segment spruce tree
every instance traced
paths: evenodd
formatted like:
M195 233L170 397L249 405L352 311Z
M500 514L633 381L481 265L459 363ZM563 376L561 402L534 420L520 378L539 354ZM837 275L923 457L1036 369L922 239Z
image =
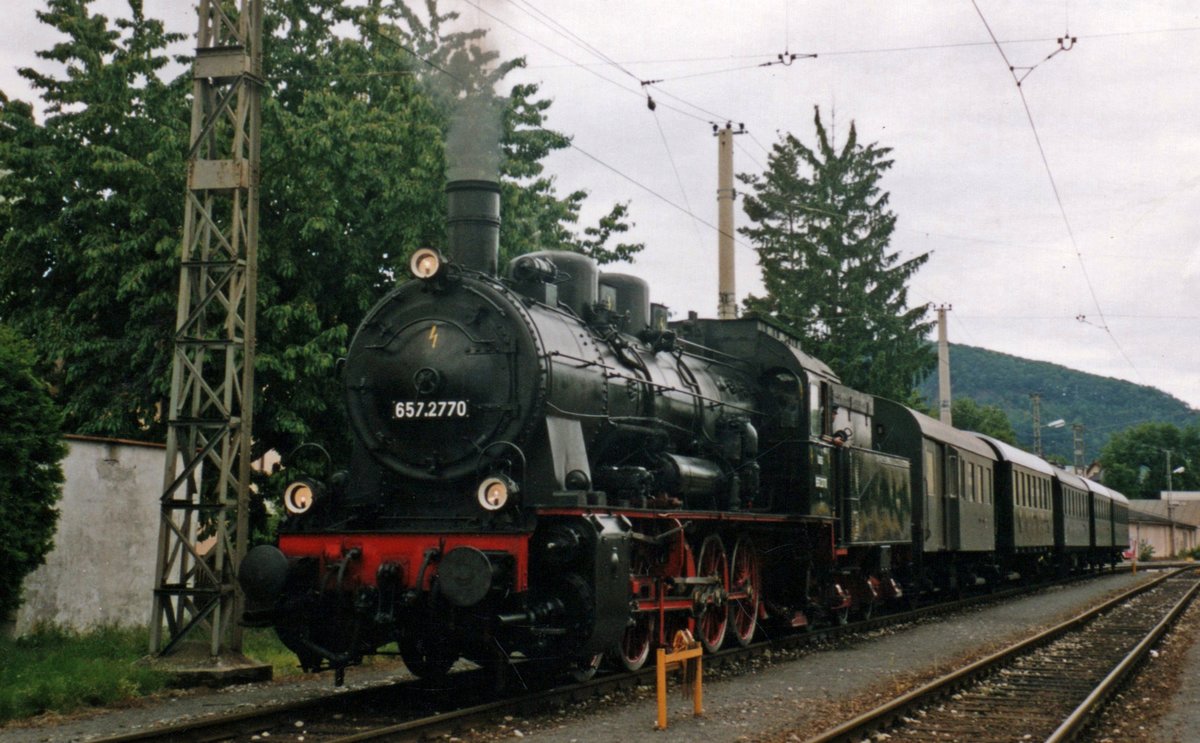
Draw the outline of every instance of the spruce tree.
M816 146L811 148L788 132L773 146L764 175L739 175L751 191L744 197L744 210L753 224L738 230L751 240L758 254L766 291L764 296L748 296L744 302L746 310L787 324L799 332L807 352L829 363L847 386L902 401L911 399L914 386L935 365L935 356L925 337L933 326L926 318L928 306L907 307L907 281L928 258L927 253L905 260L888 246L897 218L888 208L889 196L879 184L891 165L890 148L860 144L853 121L843 146L836 147L815 109Z

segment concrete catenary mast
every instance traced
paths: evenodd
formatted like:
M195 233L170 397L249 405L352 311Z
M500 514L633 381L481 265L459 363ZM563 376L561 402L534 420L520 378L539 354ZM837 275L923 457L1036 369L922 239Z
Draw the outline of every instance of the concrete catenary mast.
M241 633L237 623L240 600L235 578L237 562L246 549L253 398L262 66L262 0L200 1L196 57L193 68L193 102L173 365L167 423L167 443L156 576L151 621L150 652L165 655L177 649L184 637L205 634L211 656L241 649Z
M939 415L940 421L948 425L952 425L952 412L949 352L947 334L946 312L951 309L951 305L942 305L937 308L938 324L938 377L939 399Z
M735 280L734 234L734 202L736 194L733 184L733 135L744 133L744 125L739 124L738 130L734 130L730 122L723 127L713 126L718 142L718 188L717 192L718 208L718 319L735 319L737 315L737 306Z

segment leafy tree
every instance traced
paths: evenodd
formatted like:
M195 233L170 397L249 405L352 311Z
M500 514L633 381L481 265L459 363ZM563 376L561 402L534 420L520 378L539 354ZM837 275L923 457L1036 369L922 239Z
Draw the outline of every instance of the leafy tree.
M0 198L9 206L0 216L0 316L35 343L40 365L56 389L72 431L136 435L165 392L165 377L171 355L167 342L174 320L174 298L164 288L179 280L171 259L178 247L187 111L183 83L163 84L156 74L170 60L160 51L173 37L164 33L161 23L142 16L140 3L131 3L131 17L110 28L105 18L88 14L83 0L52 0L40 20L68 34L68 38L38 56L66 66L61 78L26 69L20 72L40 92L46 111L45 125L36 124L31 105L0 95L0 171Z
M951 410L954 426L959 429L981 433L1012 445L1017 445L1016 434L1007 416L1000 407L993 405L981 405L968 397L958 397L952 401Z
M1105 484L1132 498L1158 498L1160 492L1168 490L1168 450L1171 470L1182 467L1184 471L1170 475L1170 490L1200 490L1200 473L1196 469L1200 464L1200 426L1192 425L1182 428L1170 424L1150 422L1134 426L1111 437L1103 449L1099 458L1103 469L1103 480Z
M55 405L44 382L33 373L34 353L31 345L6 326L0 325L0 442L0 563L5 567L0 572L0 620L19 608L21 587L25 576L41 564L51 548L58 516L55 506L63 479L60 461L67 451L60 434L61 413Z
M914 386L937 361L924 338L932 327L925 305L907 309L907 281L928 258L928 253L904 260L887 248L897 217L887 209L889 195L879 188L884 173L891 167L890 148L860 144L853 122L840 150L832 142L816 109L814 117L817 143L812 149L790 134L783 135L770 152L766 174L738 176L752 191L744 198L744 209L753 225L739 229L756 245L767 294L747 297L744 305L749 312L770 316L798 329L807 351L829 363L847 385L897 400L909 399Z
M485 96L500 112L503 256L547 248L582 250L603 259L633 255L640 245L611 245L628 226L626 206L620 203L597 225L575 233L584 193L558 196L541 160L570 143L566 136L545 127L549 104L532 85L513 86L506 97L495 93L520 60L500 62L496 53L481 51L482 31L450 32L434 0L418 13L401 4L375 0L353 5L336 0L277 0L265 9L262 180L260 197L259 294L256 381L262 390L255 418L256 449L289 451L302 441L317 440L338 447L345 430L335 366L364 311L399 277L403 277L411 250L444 242L445 139L453 107L466 90ZM157 414L168 395L189 119L190 71L171 81L160 80L171 36L142 12L142 0L129 0L129 18L114 21L89 11L90 0L50 0L39 18L63 34L64 40L40 56L66 66L65 76L22 70L46 103L46 120L39 124L24 101L0 101L0 199L0 315L30 336L66 410L69 431L158 440L165 434Z

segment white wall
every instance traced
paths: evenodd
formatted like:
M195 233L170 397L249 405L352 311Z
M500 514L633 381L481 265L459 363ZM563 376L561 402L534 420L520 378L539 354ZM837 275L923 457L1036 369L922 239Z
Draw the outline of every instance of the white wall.
M1171 527L1166 524L1137 522L1131 521L1129 527L1131 545L1139 545L1143 540L1154 548L1153 559L1165 559L1173 557L1171 550ZM1195 526L1176 524L1174 531L1175 554L1185 550L1190 550L1196 547L1198 535Z
M143 627L149 618L156 563L165 448L161 446L68 436L69 453L63 462L65 480L54 547L44 563L24 581L24 602L16 615L16 634L26 634L37 622L48 622L67 628L80 630L106 623Z

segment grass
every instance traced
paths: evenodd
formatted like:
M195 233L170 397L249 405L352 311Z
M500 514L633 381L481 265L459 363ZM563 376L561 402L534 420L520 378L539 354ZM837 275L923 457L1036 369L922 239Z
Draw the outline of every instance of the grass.
M155 692L163 688L169 680L165 674L134 662L146 654L147 636L145 631L107 627L81 634L44 626L28 636L16 639L0 639L0 657L5 658L0 668L0 721L27 717L46 712L66 712L83 707L107 705Z
M83 634L50 627L40 627L31 634L17 639L0 638L0 723L50 712L62 714L87 707L106 706L155 693L169 686L170 675L140 662L146 656L148 637L146 629L103 627ZM275 678L301 675L301 671L294 655L283 646L270 629L248 629L244 635L243 652L249 657L273 665Z
M273 667L273 675L275 679L303 675L297 657L281 643L272 628L248 628L244 631L243 640L243 654L252 659L269 664Z

